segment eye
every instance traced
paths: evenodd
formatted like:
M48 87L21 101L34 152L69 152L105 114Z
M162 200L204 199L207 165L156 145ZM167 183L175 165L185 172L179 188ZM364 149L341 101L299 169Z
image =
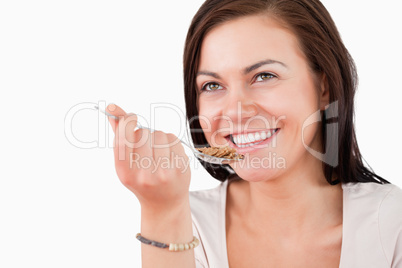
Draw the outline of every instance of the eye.
M257 75L255 80L256 82L260 82L272 79L277 77L277 76L271 73L261 73Z
M223 88L223 87L216 83L212 82L210 83L208 83L203 86L201 90L204 91L210 91L208 92L219 90Z

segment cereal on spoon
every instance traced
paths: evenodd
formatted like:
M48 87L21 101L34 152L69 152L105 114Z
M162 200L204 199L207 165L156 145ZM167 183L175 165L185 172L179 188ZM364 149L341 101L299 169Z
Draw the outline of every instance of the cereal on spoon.
M197 148L198 151L204 154L222 158L232 159L234 160L243 159L244 157L244 155L238 154L235 149L228 146L224 146L226 147L209 147Z

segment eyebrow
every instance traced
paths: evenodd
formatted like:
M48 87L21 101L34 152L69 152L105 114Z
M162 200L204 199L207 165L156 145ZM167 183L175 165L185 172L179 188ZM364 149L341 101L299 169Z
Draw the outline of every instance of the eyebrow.
M268 59L267 60L263 60L254 64L250 66L245 68L243 72L245 74L247 74L255 70L264 65L277 64L281 65L286 68L288 68L287 65L282 62L276 60Z
M245 75L259 68L264 65L278 64L284 66L282 67L288 68L287 65L282 62L276 60L268 59L267 60L263 60L256 63L243 69L243 74ZM197 72L196 76L202 75L209 76L213 77L217 79L221 79L219 75L216 73L208 71L200 71L198 72Z

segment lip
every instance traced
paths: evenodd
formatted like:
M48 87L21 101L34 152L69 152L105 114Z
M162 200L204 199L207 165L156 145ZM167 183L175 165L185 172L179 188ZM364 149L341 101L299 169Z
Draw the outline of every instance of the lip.
M258 144L248 147L241 148L239 147L231 141L229 137L226 138L228 142L230 147L236 149L236 151L240 154L252 153L253 152L267 147L266 145L270 143L273 138L279 133L281 129L279 127L276 132L269 138L266 139L262 142ZM254 131L252 132L234 133L231 135L235 135L249 133L260 132L258 131Z
M241 131L227 132L228 133L223 132L219 133L222 134L223 136L236 135L243 135L251 133L255 133L259 132L272 130L276 129L280 129L278 128L272 128L270 129L255 129L248 131L244 131L246 130Z

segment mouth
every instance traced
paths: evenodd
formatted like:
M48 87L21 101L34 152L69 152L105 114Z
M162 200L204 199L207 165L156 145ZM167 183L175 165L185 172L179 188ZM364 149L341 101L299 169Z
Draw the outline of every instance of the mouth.
M280 129L276 128L277 129L269 129L261 131L254 132L248 133L231 134L225 137L230 143L231 147L235 148L239 151L250 151L250 149L254 149L253 147L257 146L258 145L262 145L269 142L272 138L274 136L278 133ZM247 148L250 147L252 148Z

